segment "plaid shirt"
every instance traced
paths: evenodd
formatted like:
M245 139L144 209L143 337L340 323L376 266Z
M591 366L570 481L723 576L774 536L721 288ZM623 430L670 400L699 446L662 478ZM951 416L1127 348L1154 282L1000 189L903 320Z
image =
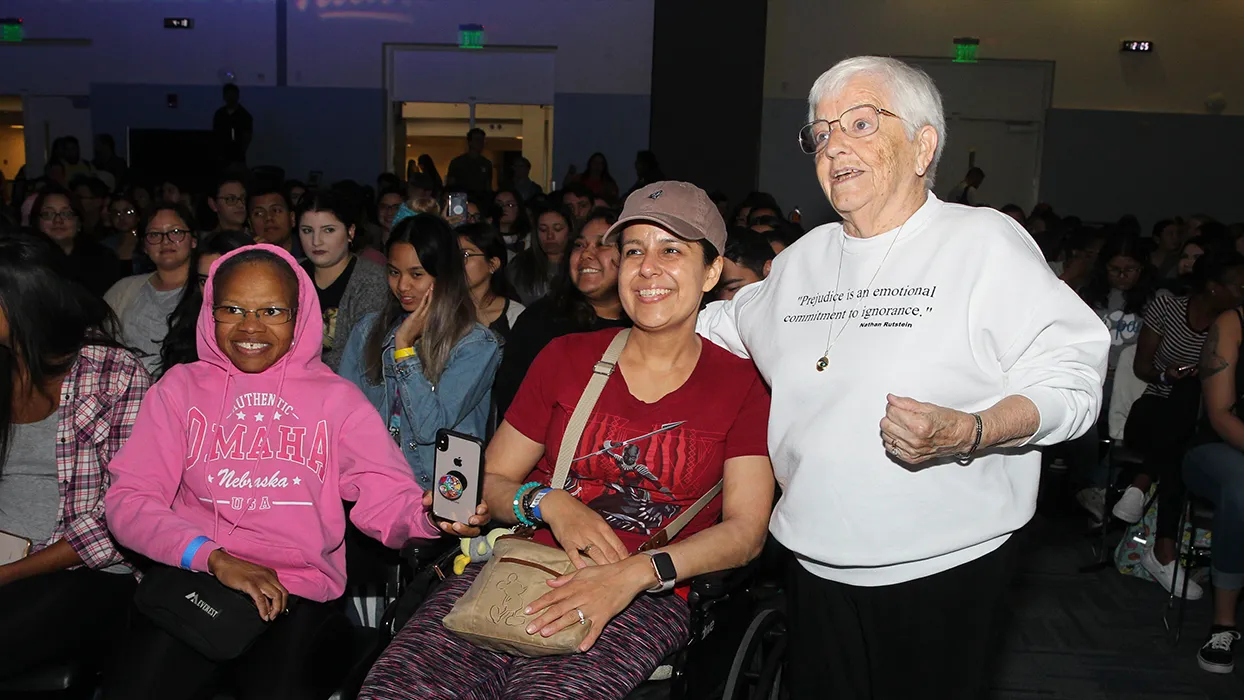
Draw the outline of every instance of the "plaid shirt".
M90 345L83 348L63 383L59 408L56 453L59 498L58 519L49 541L32 549L43 549L62 539L68 542L88 568L100 569L124 562L107 529L104 512L104 494L111 480L105 467L128 438L139 412L140 404L150 384L150 379L140 360L124 349Z

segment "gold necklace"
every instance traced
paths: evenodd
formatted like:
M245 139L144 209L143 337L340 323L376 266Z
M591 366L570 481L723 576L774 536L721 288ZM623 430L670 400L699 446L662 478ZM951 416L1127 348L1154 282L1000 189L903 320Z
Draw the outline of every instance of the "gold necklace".
M822 372L829 368L830 362L830 353L849 325L850 319L858 309L863 297L857 295L856 302L851 311L844 319L844 323L835 335L833 330L837 304L840 297L839 289L841 276L843 258L845 257L845 240L840 254L834 292L835 298L831 309L830 328L824 353L816 362L816 371ZM871 289L873 284L902 233L906 223L905 221L896 233L877 268L864 289ZM843 237L847 236L844 224Z

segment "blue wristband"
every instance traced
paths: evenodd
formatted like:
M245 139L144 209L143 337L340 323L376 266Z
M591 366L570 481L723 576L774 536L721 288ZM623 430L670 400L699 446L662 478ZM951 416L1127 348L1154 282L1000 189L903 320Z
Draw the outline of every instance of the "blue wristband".
M181 568L186 569L190 569L194 558L197 553L202 546L210 541L209 537L201 535L192 540L187 546L183 553L180 563Z
M542 500L554 489L546 487L539 490L532 500L532 509L536 520L542 522L544 521L541 511Z

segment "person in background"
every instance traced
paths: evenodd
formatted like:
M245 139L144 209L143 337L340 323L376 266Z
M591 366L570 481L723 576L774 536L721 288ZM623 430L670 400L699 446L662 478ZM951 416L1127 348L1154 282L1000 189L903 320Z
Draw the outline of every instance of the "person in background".
M326 697L351 662L349 623L336 603L345 584L345 501L356 502L348 517L363 533L396 549L412 538L431 539L442 533L427 516L430 500L414 481L371 407L348 382L337 377L319 360L321 318L312 282L286 250L265 244L238 249L217 261L206 286L198 324L198 341L205 354L198 362L173 367L148 394L134 426L133 438L111 462L112 486L105 498L110 528L119 543L152 560L157 567L181 567L206 575L250 598L260 619L270 623L246 653L226 663L213 662L139 613L134 615L117 661L106 670L102 695L106 699L196 697L215 676L225 677L241 699ZM237 437L245 448L218 450L216 432ZM451 532L469 534L466 524Z
M576 228L585 223L587 217L592 211L595 197L593 193L583 185L576 182L570 182L561 191L561 203L563 208L571 213L573 217L573 222Z
M96 134L94 145L94 157L91 162L97 172L108 173L113 178L114 186L120 186L125 183L128 169L128 165L124 159L117 155L115 141L110 134Z
M632 187L626 194L628 195L654 182L664 181L666 178L654 153L649 150L637 151L634 164L636 175L636 180Z
M751 222L751 212L755 209L766 209L772 212L777 216L781 209L773 195L765 192L754 191L748 194L735 209L727 224L740 227L749 227Z
M1099 419L1107 414L1114 376L1122 352L1138 342L1143 324L1143 311L1155 293L1156 275L1147 262L1146 247L1138 238L1116 231L1106 239L1089 283L1080 292L1081 298L1095 311L1110 333L1111 343L1103 392L1104 399ZM1094 424L1083 436L1051 449L1064 451L1070 470L1070 476L1076 489L1076 499L1093 517L1096 524L1105 518L1106 481L1110 478L1099 457L1099 428Z
M80 287L64 280L52 270L46 243L29 235L0 236L0 377L0 476L0 530L29 539L33 546L25 557L0 566L0 680L50 662L76 658L95 668L104 666L124 629L135 582L105 525L104 496L109 484L107 467L129 437L150 381L140 362L112 336L113 320L106 304Z
M252 115L240 103L240 89L236 84L228 83L222 87L222 97L224 104L214 113L212 129L219 150L218 155L226 169L240 165L245 165L247 151L253 137L254 123Z
M780 253L804 235L804 230L799 224L774 216L763 216L755 220L747 229L762 234L769 244L775 255Z
M248 207L250 228L257 243L267 243L287 250L298 260L305 260L305 255L298 236L294 235L295 213L283 191L273 188L262 188L250 194Z
M1059 278L1078 294L1089 282L1097 265L1100 253L1107 237L1101 229L1077 228L1066 237L1064 261Z
M608 200L616 200L619 192L617 183L610 174L607 160L603 153L595 152L589 158L584 173L579 174L573 163L565 179L565 184L580 183L592 193L593 198L599 197Z
M513 188L519 195L521 202L528 203L544 193L543 188L537 183L531 180L531 162L525 157L519 156L514 162L513 169L514 175Z
M491 330L504 340L508 339L511 330L525 307L512 298L515 294L508 283L505 273L507 246L502 236L491 225L484 223L462 225L456 229L459 244L463 252L467 282L476 311L476 320Z
M761 281L768 276L776 253L764 236L751 230L737 227L729 231L723 257L723 268L720 279L714 293L716 300L726 301L732 299L738 291L747 285Z
M618 249L604 242L604 235L618 218L615 210L596 210L589 215L587 222L570 243L548 295L529 304L511 330L493 390L499 416L505 416L536 356L554 339L568 334L631 326L631 322L623 310L618 291Z
M1024 212L1023 208L1015 204L1006 204L999 211L1013 218L1022 226L1026 226L1027 217Z
M534 244L517 254L507 267L507 274L510 283L524 305L529 306L547 294L552 281L566 253L567 242L574 233L573 216L566 208L545 210L536 216L536 238Z
M69 179L66 173L65 164L60 160L53 158L48 160L44 172L44 179L50 184L62 189L67 189L69 186Z
M768 222L771 228L776 228L776 223L785 220L778 209L763 205L754 207L750 210L747 219L748 226L753 227L763 222Z
M963 180L954 186L947 195L946 200L947 202L971 206L979 206L979 201L977 193L985 177L984 171L978 167L971 167L967 172Z
M244 182L236 177L226 176L218 182L213 196L208 199L209 208L215 213L218 221L216 231L245 231L248 219L247 192Z
M37 222L37 229L52 242L59 254L54 257L53 266L67 278L81 284L94 294L101 296L119 279L120 266L114 253L104 246L81 235L80 224L81 218L76 201L68 191L50 185L38 195L33 203L32 216Z
M121 193L112 197L108 205L107 218L110 224L110 233L100 242L114 252L118 259L121 277L150 272L155 268L143 250L142 237L145 232L145 216L139 209L131 194Z
M1244 256L1227 253L1203 255L1193 267L1190 295L1156 295L1146 309L1134 365L1136 377L1150 383L1143 394L1132 406L1125 428L1125 444L1143 454L1144 462L1111 512L1126 523L1137 523L1143 516L1151 483L1159 481L1157 521L1153 544L1145 549L1139 563L1169 592L1182 595L1186 571L1176 559L1176 539L1181 506L1185 494L1181 474L1181 457L1195 434L1200 402L1199 385L1195 377L1201 351L1216 317L1244 303ZM1187 599L1198 600L1204 592L1194 580L1187 581Z
M66 181L72 184L77 177L97 177L97 171L90 161L81 158L80 144L76 136L66 136L61 138L60 151L57 160L64 166L64 176Z
M148 216L154 203L152 195L152 189L147 183L134 183L130 189L130 195L134 204L137 205L138 212L144 217Z
M830 697L974 700L987 696L992 658L1000 645L1010 584L1020 555L1018 532L1035 514L1043 447L1078 437L1097 419L1109 345L1108 333L1090 309L1052 274L1030 237L1012 219L994 210L946 204L931 193L947 132L941 96L929 75L895 58L863 56L842 60L819 77L808 94L809 123L799 130L800 146L812 160L821 189L844 221L818 227L776 258L768 279L744 288L731 301L711 303L699 316L698 333L755 363L773 391L767 446L783 493L769 522L772 535L793 552L787 584L787 665L781 682L793 700Z
M104 233L107 223L105 215L108 201L109 189L104 183L94 176L80 176L71 180L71 191L78 200L81 213L81 234L87 236L92 240L99 241L104 237Z
M503 236L507 252L507 263L530 244L531 224L527 209L524 205L524 199L516 189L502 188L494 197L493 227Z
M301 206L302 202L308 191L306 184L298 180L286 180L282 186L282 190L285 194L286 198L292 209L296 210Z
M423 176L423 184L429 190L425 196L439 197L446 184L443 180L431 156L425 153L420 155L417 160L417 172L412 174L408 166L408 182L415 183L417 179L413 175L418 174ZM411 192L409 198L414 199L418 193ZM468 146L470 141L470 137L468 133Z
M1153 227L1152 236L1154 248L1149 257L1149 262L1157 271L1159 279L1169 279L1174 277L1177 273L1180 254L1180 247L1185 239L1178 224L1170 219L1157 222Z
M157 191L159 196L160 201L171 203L184 202L189 202L190 194L180 181L180 178L166 177L161 182Z
M1244 341L1244 310L1238 307L1220 314L1209 331L1199 361L1204 410L1196 446L1184 456L1182 468L1184 480L1189 491L1214 503L1211 579L1213 586L1213 615L1207 640L1198 651L1198 663L1204 671L1228 675L1234 671L1234 647L1242 639L1237 624L1237 608L1244 582L1244 422L1237 411L1244 397L1244 376L1241 372L1241 345Z
M387 240L392 228L395 216L403 204L403 192L399 185L398 187L381 188L377 202L376 219L382 231L378 242L382 248Z
M176 365L194 362L199 359L196 344L196 329L203 298L202 292L210 273L211 265L222 256L234 250L254 244L249 234L238 231L219 231L207 235L193 250L189 279L177 305L168 317L168 328L160 347L160 362L158 371L152 375L157 378Z
M382 418L401 450L418 483L425 489L432 487L436 433L441 427L483 439L485 435L490 410L490 390L501 354L498 337L477 322L456 233L441 218L415 215L397 223L387 245L389 294L382 312L367 315L353 328L338 372L358 386Z
M448 168L444 186L450 188L454 187L471 192L486 192L492 190L493 174L493 164L483 153L485 146L486 133L481 129L472 127L467 134L468 151L452 160Z
M724 192L719 189L709 193L710 199L723 217L723 220L729 220L730 211L729 196Z
M188 209L182 204L161 203L156 205L151 219L147 222L144 235L144 251L155 266L155 272L130 276L119 281L103 296L119 320L122 340L128 346L138 351L148 372L155 376L160 365L161 349L168 327L168 320L185 292L190 275L192 254L196 244L195 223Z
M323 347L322 359L334 372L338 371L349 334L357 322L365 316L378 312L383 306L387 290L385 271L379 266L352 253L358 229L352 210L335 191L322 191L309 195L298 215L298 228L301 245L308 257L301 265L313 281L323 319L322 339Z

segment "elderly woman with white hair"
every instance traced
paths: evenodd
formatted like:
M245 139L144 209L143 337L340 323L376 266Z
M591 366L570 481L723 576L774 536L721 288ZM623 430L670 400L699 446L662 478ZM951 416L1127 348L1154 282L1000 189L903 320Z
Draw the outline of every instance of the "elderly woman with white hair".
M1083 434L1097 418L1110 339L1095 314L1052 274L1036 244L1014 220L996 211L944 203L931 194L933 179L946 135L940 95L927 74L891 58L859 57L843 61L821 76L809 93L810 121L800 132L800 145L814 158L817 177L843 222L818 227L777 257L767 280L745 287L730 301L710 305L699 317L698 332L735 353L751 357L773 390L768 447L783 493L770 522L771 533L796 554L789 586L789 678L794 698L977 698L985 692L989 657L999 640L999 618L1017 555L1014 534L1034 514L1040 467L1038 447L1063 442Z

